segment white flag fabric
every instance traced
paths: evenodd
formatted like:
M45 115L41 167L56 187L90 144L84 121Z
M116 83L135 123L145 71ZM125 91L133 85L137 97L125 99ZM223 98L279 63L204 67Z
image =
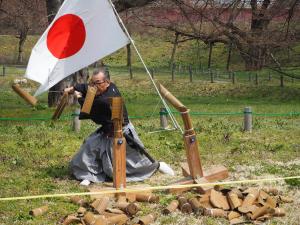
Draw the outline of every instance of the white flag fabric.
M41 83L41 85L35 94L35 96L44 92L71 74L85 67L106 56L127 45L130 41L121 28L115 15L112 7L108 0L65 0L53 21L41 37L33 49L29 61L25 75L28 78Z

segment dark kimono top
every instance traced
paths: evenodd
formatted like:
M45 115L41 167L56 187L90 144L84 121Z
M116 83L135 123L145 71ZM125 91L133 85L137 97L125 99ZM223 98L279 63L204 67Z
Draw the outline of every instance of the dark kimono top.
M120 97L121 95L115 84L111 83L110 84L108 88L105 92L100 95L96 95L89 115L85 114L83 115L81 112L80 119L90 119L97 124L102 125L102 129L101 130L105 133L111 133L113 129L113 123L111 119L111 111L109 99L111 97ZM78 101L82 108L86 95L88 87L88 85L86 84L78 84L74 86L75 90L82 93L82 98L79 98ZM123 112L124 124L122 125L127 125L129 122L127 110L124 104L123 107Z

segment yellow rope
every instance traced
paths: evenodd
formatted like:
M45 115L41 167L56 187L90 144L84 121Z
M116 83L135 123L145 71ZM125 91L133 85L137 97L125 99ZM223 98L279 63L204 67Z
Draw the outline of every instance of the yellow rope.
M246 183L254 183L269 182L273 182L283 180L296 179L300 179L300 176L292 176L288 177L271 178L257 179L250 180L230 181L219 182L207 183L196 184L178 185L159 186L151 187L137 188L135 189L127 188L116 190L116 189L93 192L70 193L58 194L36 195L32 196L14 197L0 198L0 201L5 201L26 200L32 199L49 198L65 197L76 196L82 196L93 195L106 194L127 193L146 191L150 191L171 189L192 188L199 187L211 186L220 185L230 185Z

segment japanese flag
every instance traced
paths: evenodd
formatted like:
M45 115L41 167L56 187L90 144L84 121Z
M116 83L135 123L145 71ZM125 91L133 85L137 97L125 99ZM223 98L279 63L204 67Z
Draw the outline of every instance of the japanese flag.
M44 92L71 74L85 67L106 56L127 45L130 41L121 28L115 15L112 7L108 0L65 0L58 12L55 18L39 40L33 49L30 57L25 76L26 77L42 84L34 95L38 95Z

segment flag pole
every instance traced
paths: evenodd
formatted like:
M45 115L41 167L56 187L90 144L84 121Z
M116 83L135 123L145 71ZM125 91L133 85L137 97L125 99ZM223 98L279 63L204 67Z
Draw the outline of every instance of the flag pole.
M125 32L134 48L146 71L156 91L160 98L170 117L173 123L175 128L180 130L182 134L184 133L182 129L178 123L172 112L160 93L158 88L154 80L151 75L151 74L146 65L141 55L136 46L134 41L128 31L126 27L118 13L112 1L110 0L108 0L110 3L112 7L114 12L122 26Z

